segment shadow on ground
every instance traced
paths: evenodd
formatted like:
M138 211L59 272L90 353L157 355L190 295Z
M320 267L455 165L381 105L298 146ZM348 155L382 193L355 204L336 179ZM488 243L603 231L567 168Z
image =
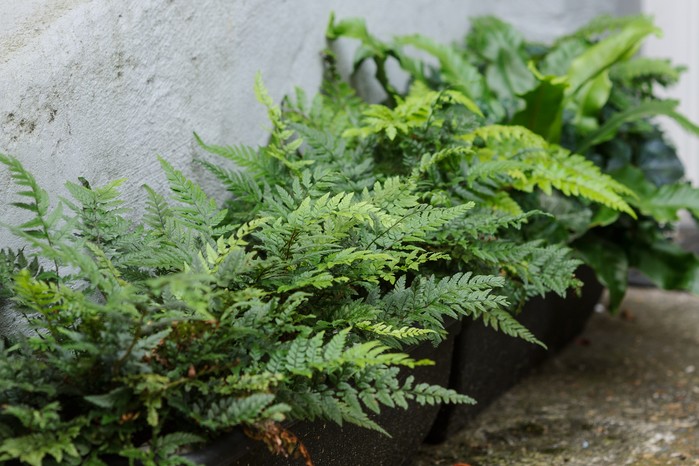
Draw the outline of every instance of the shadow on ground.
M412 466L467 464L471 466L520 465L612 466L699 465L699 297L647 288L630 289L618 318L602 313L595 314L581 337L483 412L468 428L441 445L423 447Z

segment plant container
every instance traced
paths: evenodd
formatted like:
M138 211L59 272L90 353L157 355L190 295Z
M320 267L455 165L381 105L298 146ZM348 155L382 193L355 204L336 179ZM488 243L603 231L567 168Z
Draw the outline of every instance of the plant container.
M431 443L441 442L462 428L481 411L547 358L561 349L581 333L604 289L589 267L581 266L575 274L584 283L580 296L571 291L565 298L551 294L543 298L536 298L527 302L517 319L547 345L548 349L511 337L486 327L478 321L465 322L460 334L456 336L451 373L450 387L477 400L476 405L465 405L443 406L427 439Z
M285 426L302 441L316 465L400 465L416 451L426 438L440 410L440 406L422 406L411 402L408 410L383 408L379 415L372 416L373 420L390 433L391 437L350 424L341 427L331 421L305 421L291 422ZM264 443L247 437L238 429L212 443L202 450L186 455L191 462L208 466L259 465L303 465L305 460L299 458L286 458L271 454ZM435 348L430 342L424 342L407 350L411 357L418 359L432 359L436 365L415 367L411 372L417 381L448 386L455 339L461 326L461 321L453 321L445 326L449 333L448 338Z

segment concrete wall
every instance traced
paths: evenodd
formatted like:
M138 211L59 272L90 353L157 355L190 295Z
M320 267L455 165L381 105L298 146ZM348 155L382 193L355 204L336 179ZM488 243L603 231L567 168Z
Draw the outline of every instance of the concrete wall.
M540 0L536 1L420 0L349 1L295 0L121 0L8 0L0 3L0 151L19 157L49 192L64 195L63 182L83 176L96 185L121 176L130 179L125 188L129 201L138 208L143 196L140 186L145 182L161 190L165 184L155 157L158 153L199 180L202 175L191 161L196 152L191 132L196 130L207 142L261 144L265 136L265 112L255 101L252 88L255 73L260 70L273 98L279 99L299 84L311 93L317 89L321 74L319 51L325 46L324 32L331 9L340 18L359 15L367 18L370 30L387 39L393 34L424 33L444 42L461 38L468 24L467 17L491 12L517 24L532 39L545 40L574 28L599 13L618 13L632 8L630 0ZM8 173L0 168L0 222L16 223L22 216L7 204L13 200ZM348 65L352 52L350 44L340 44L339 52L344 63ZM17 241L1 230L0 247L17 246Z
M677 85L665 92L664 97L680 100L679 110L693 121L699 123L699 67L699 30L696 26L699 21L699 3L694 0L674 0L661 2L650 0L643 0L642 5L643 11L654 16L656 23L665 32L661 38L652 37L646 42L644 53L649 56L669 58L676 64L684 65L688 68ZM676 123L668 118L660 118L660 122L667 131L670 138L676 145L678 153L686 168L687 176L695 186L699 186L699 138L687 132Z

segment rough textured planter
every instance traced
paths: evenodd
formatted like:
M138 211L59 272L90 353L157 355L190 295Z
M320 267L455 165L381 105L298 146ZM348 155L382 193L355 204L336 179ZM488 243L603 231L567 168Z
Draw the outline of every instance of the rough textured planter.
M528 301L518 319L549 347L548 351L540 347L505 335L486 327L478 322L466 322L456 339L451 376L450 387L474 398L479 402L475 405L443 406L427 441L434 443L440 442L463 427L484 408L512 386L532 369L553 353L559 350L582 331L602 293L602 288L591 269L583 266L577 270L578 278L584 282L581 297L571 293L564 299L555 295L547 295L545 299L535 299Z
M379 433L347 424L342 428L331 422L297 422L288 427L303 441L316 465L400 465L406 458L410 458L427 436L440 410L440 406L420 406L413 403L408 410L384 408L380 415L372 417L393 436L389 438ZM218 440L202 451L187 455L191 461L209 466L253 465L303 465L303 460L286 459L270 455L264 444L248 439L239 430ZM408 352L416 359L429 358L437 363L433 366L418 367L410 372L419 381L446 386L449 381L455 337L459 332L461 324L455 321L447 326L451 336L436 348L429 343L418 345Z

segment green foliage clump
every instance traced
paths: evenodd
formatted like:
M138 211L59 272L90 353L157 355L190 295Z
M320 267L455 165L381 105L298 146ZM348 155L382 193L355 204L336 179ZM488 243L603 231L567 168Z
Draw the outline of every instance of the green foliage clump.
M363 180L380 180L402 177L410 187L410 193L420 204L436 207L473 206L468 216L454 221L429 240L452 258L445 267L455 272L476 270L480 273L507 276L507 292L516 308L530 297L552 291L564 295L569 287L578 285L573 273L579 264L564 245L548 244L524 237L521 226L536 217L546 217L545 213L528 199L539 196L550 197L559 194L578 197L589 203L598 202L612 209L634 213L623 197L629 193L625 186L602 174L598 168L580 156L574 156L561 147L550 143L526 128L490 125L474 101L455 90L434 91L417 81L404 97L395 96L395 105L370 104L354 101L350 108L336 106L335 92L348 92L335 75L330 62L327 91L316 98L309 108L304 102L287 102L286 115L294 121L299 133L313 135L300 146L304 159L313 162L312 168L346 180L351 176L349 168L332 148L340 145L353 156L353 167L363 166ZM342 138L324 132L327 114L345 123L345 127L335 125ZM405 193L400 199L411 199Z
M25 252L3 251L0 263L3 296L26 322L26 333L6 336L0 355L0 459L30 463L103 464L115 455L150 464L188 464L181 452L239 425L276 447L294 437L278 424L287 419L326 419L386 432L368 415L385 407L407 408L410 403L466 403L474 400L446 388L416 382L408 370L432 361L416 360L400 350L425 340L437 344L446 336L445 321L467 316L510 335L543 344L514 318L511 302L552 290L562 294L575 282L573 271L578 264L565 248L495 237L502 230L520 227L532 213L496 215L453 193L439 192L428 158L412 170L404 164L387 174L379 171L381 151L413 161L422 149L444 150L457 141L446 128L475 126L482 117L471 100L456 92L438 93L421 88L390 113L396 130L374 128L370 108L337 80L330 80L311 108L274 106L259 82L256 93L268 108L274 131L268 145L259 149L202 145L210 151L247 168L243 173L209 161L202 161L233 195L222 209L170 163L160 160L171 189L168 198L145 186L148 197L143 219L134 221L120 199L119 180L95 188L85 180L66 184L71 197L52 207L47 194L14 157L0 156L21 189L16 206L30 213L31 219L10 229L28 244ZM417 130L425 134L410 147L410 135Z
M166 196L146 186L147 201L142 219L135 220L118 193L123 179L94 187L85 179L65 185L71 197L55 204L16 158L0 155L19 189L17 207L30 214L26 222L9 228L28 245L21 251L0 250L0 302L26 324L26 332L2 337L0 352L0 461L19 460L29 464L105 464L116 456L147 464L191 464L181 453L239 426L285 455L298 441L282 422L295 419L345 421L388 434L371 416L383 409L425 404L474 402L450 389L417 382L410 369L433 362L414 359L405 351L411 344L442 342L449 319L471 318L511 336L544 345L515 318L527 298L552 292L561 295L581 285L574 274L583 259L595 268L617 307L625 288L628 267L637 266L662 286L696 290L696 256L679 251L664 239L664 225L675 220L680 207L699 214L698 192L685 183L674 151L648 117L659 113L673 117L691 131L697 128L676 112L676 103L655 98L654 87L675 83L681 70L665 61L632 58L642 40L657 30L647 17L625 19L601 19L547 47L529 43L509 25L495 18L477 18L463 44L447 46L414 34L386 42L373 37L361 20L330 21L328 36L360 39L356 66L371 58L388 97L384 104L365 103L337 74L332 53L326 53L327 75L320 94L309 102L302 91L276 106L258 78L254 91L267 109L271 125L269 143L262 147L211 145L194 136L209 156L198 161L221 182L231 197L221 207L166 160L160 161L171 191ZM385 64L394 58L414 79L404 94L389 83ZM409 55L412 48L434 56L436 66Z
M536 220L527 226L525 236L545 236L549 242L567 241L597 273L599 280L610 289L612 310L618 308L626 288L628 268L637 267L660 287L698 291L697 276L698 259L671 244L666 237L666 223L677 220L680 208L696 213L697 190L682 180L684 171L674 149L650 118L657 115L669 116L691 133L699 134L699 128L676 110L679 102L657 98L656 88L676 84L683 69L665 60L635 56L645 38L660 32L649 17L638 16L622 18L601 17L548 45L528 43L512 26L494 17L474 18L462 44L444 45L419 35L397 37L388 43L372 37L361 19L330 20L327 38L351 37L361 41L355 66L372 59L383 66L392 57L418 83L423 83L434 90L457 90L476 101L490 125L478 129L464 138L477 146L478 165L471 162L471 192L486 192L485 201L515 213L521 205L555 214L546 221ZM413 48L432 55L437 64L428 63L410 54ZM544 194L537 199L512 194L512 189L526 192L538 189ZM390 104L402 98L393 86L384 85ZM488 179L488 190L476 185L479 175ZM447 172L453 177L463 168L452 163ZM510 148L513 137L521 139ZM484 132L490 137L477 137Z
M50 209L44 192L14 158L1 156L17 183L29 189L20 194L30 200L20 205L34 215L30 221L12 229L56 268L52 273L41 273L34 254L31 265L22 254L4 253L1 271L11 284L2 290L28 318L29 334L12 336L0 359L2 457L40 465L48 457L71 464L115 454L160 465L182 444L191 444L240 424L264 431L270 422L321 417L341 423L350 422L384 432L366 413L384 406L405 408L410 400L420 403L471 402L465 395L399 377L398 367L410 368L429 363L396 351L405 344L444 338L444 318L470 315L531 340L506 311L507 299L492 292L504 284L503 278L457 274L440 278L421 272L422 264L446 259L445 253L428 251L424 239L466 213L471 206L444 208L408 203L393 211L403 187L390 194L381 183L359 195L344 192L319 194L313 187L313 176L304 171L287 189L267 186L259 213L240 225L225 223L229 211L220 209L177 170L162 160L172 193L168 200L149 189L147 212L141 225L126 219L115 182L94 189L87 183L67 185L74 199L64 201L73 214L64 214L60 206ZM295 166L276 157L280 150L264 152L293 172ZM288 145L281 139L270 144Z

